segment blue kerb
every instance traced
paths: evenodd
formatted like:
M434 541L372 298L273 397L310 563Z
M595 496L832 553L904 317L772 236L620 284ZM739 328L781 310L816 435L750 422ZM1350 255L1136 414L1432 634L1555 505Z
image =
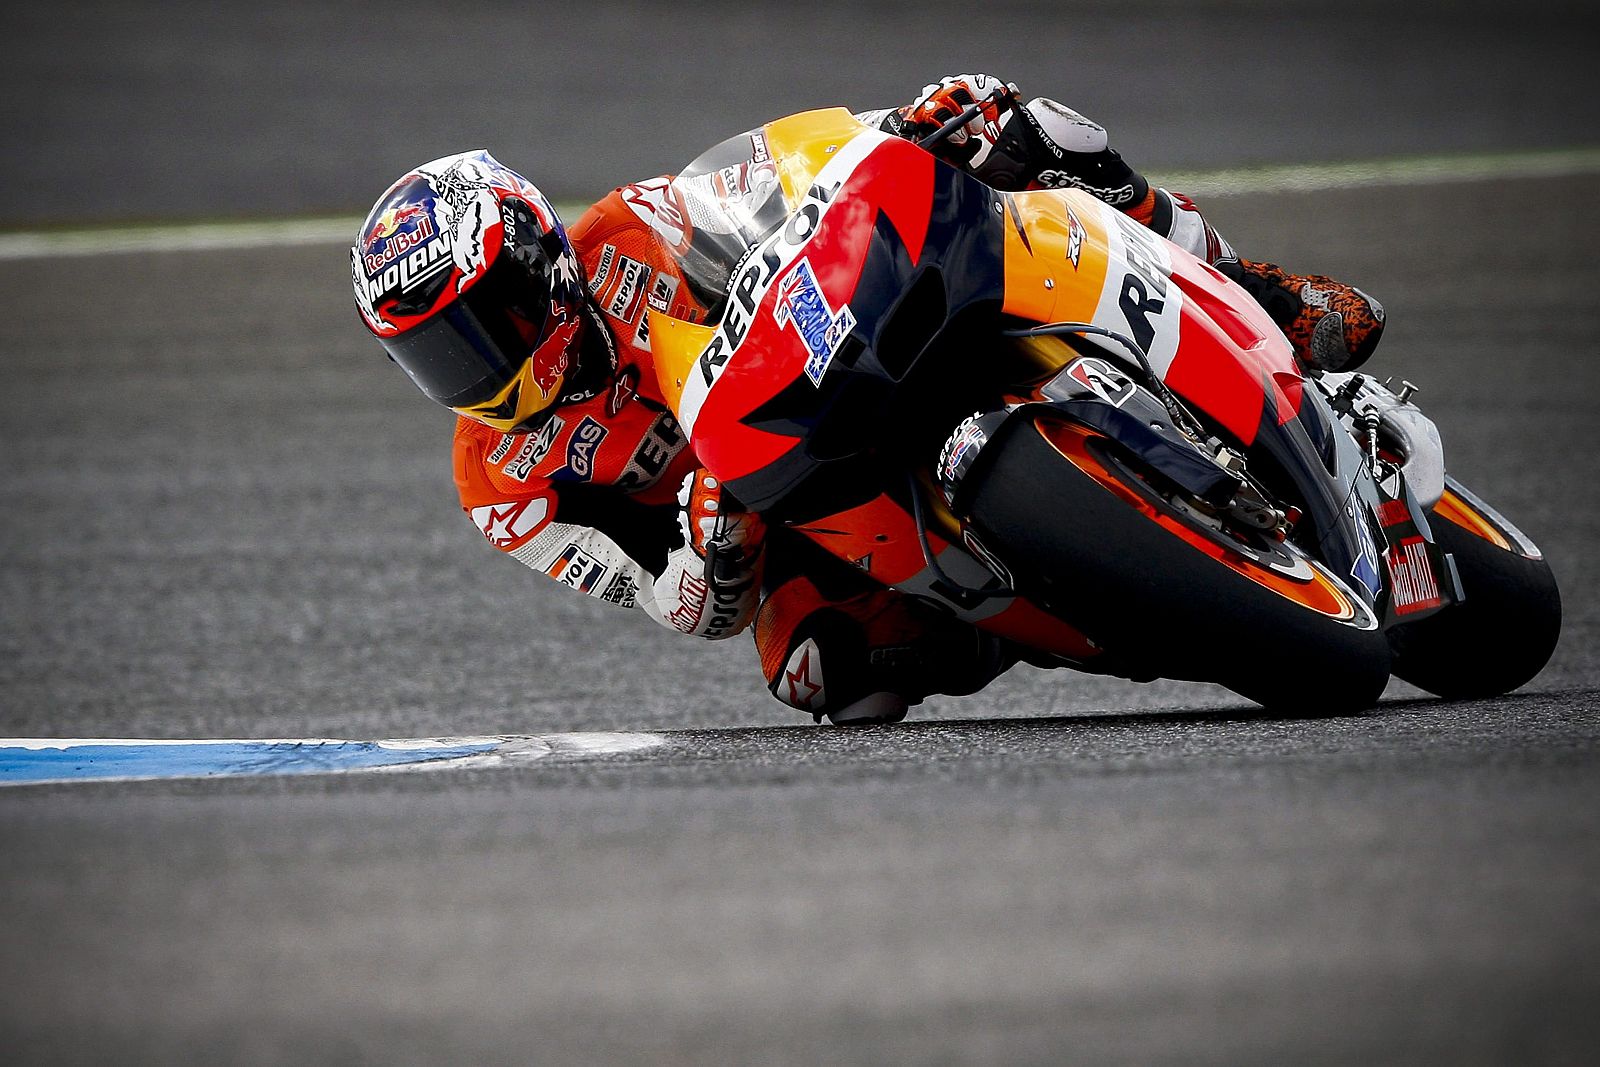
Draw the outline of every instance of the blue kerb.
M486 741L423 747L387 747L371 741L256 741L201 744L79 744L63 748L30 748L0 747L0 784L117 778L156 779L225 776L301 774L357 770L461 757L496 750L499 742Z

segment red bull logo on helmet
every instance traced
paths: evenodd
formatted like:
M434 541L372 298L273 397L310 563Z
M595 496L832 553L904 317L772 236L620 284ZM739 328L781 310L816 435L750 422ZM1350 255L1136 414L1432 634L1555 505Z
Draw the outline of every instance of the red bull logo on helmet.
M363 244L363 266L369 276L378 273L391 263L419 247L438 233L429 205L424 202L411 202L389 207L371 227Z

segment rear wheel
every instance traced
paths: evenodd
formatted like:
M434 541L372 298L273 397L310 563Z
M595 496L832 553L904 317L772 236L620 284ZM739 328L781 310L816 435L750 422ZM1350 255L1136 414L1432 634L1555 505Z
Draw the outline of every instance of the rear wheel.
M1530 681L1547 664L1559 637L1561 618L1560 595L1547 561L1524 535L1486 504L1453 480L1431 516L1432 531L1440 548L1454 556L1464 595L1463 601L1419 622L1395 627L1389 634L1395 655L1394 674L1424 690L1448 698L1483 698L1504 694Z
M1158 675L1220 683L1257 702L1276 709L1324 714L1357 711L1376 703L1388 679L1390 650L1366 605L1330 572L1292 545L1231 531L1193 502L1161 489L1107 439L1076 424L1043 418L1014 427L988 446L968 511L979 536L1013 568L1019 588L1086 634L1117 660Z

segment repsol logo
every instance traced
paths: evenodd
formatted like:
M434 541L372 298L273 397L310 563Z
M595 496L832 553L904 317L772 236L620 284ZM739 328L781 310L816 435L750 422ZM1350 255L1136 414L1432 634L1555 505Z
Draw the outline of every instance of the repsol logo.
M733 588L718 586L713 587L711 608L712 619L705 629L704 636L709 639L714 639L728 635L739 619L746 586L742 584Z
M1156 334L1152 316L1159 318L1166 304L1168 280L1161 266L1162 256L1156 237L1142 226L1123 222L1118 218L1125 240L1124 255L1129 268L1121 283L1119 307L1135 340L1147 353Z
M636 449L622 475L615 484L620 489L626 492L635 491L655 484L661 477L669 464L682 450L686 442L677 422L671 415L664 413L658 417Z
M706 386L710 386L745 338L763 297L780 271L795 259L817 230L842 182L836 182L830 186L812 185L801 205L782 230L751 250L736 266L723 319L712 339L700 356L699 365Z

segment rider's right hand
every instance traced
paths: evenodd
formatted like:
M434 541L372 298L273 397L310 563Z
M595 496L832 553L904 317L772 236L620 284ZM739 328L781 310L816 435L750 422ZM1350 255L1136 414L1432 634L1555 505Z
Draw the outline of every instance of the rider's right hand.
M905 111L903 121L920 136L931 133L979 101L984 100L983 110L966 124L953 132L945 142L964 163L974 168L981 166L993 143L993 130L1000 125L1001 117L1018 106L1019 91L1015 83L1006 83L988 74L963 74L942 78L939 82L925 86L919 96Z

